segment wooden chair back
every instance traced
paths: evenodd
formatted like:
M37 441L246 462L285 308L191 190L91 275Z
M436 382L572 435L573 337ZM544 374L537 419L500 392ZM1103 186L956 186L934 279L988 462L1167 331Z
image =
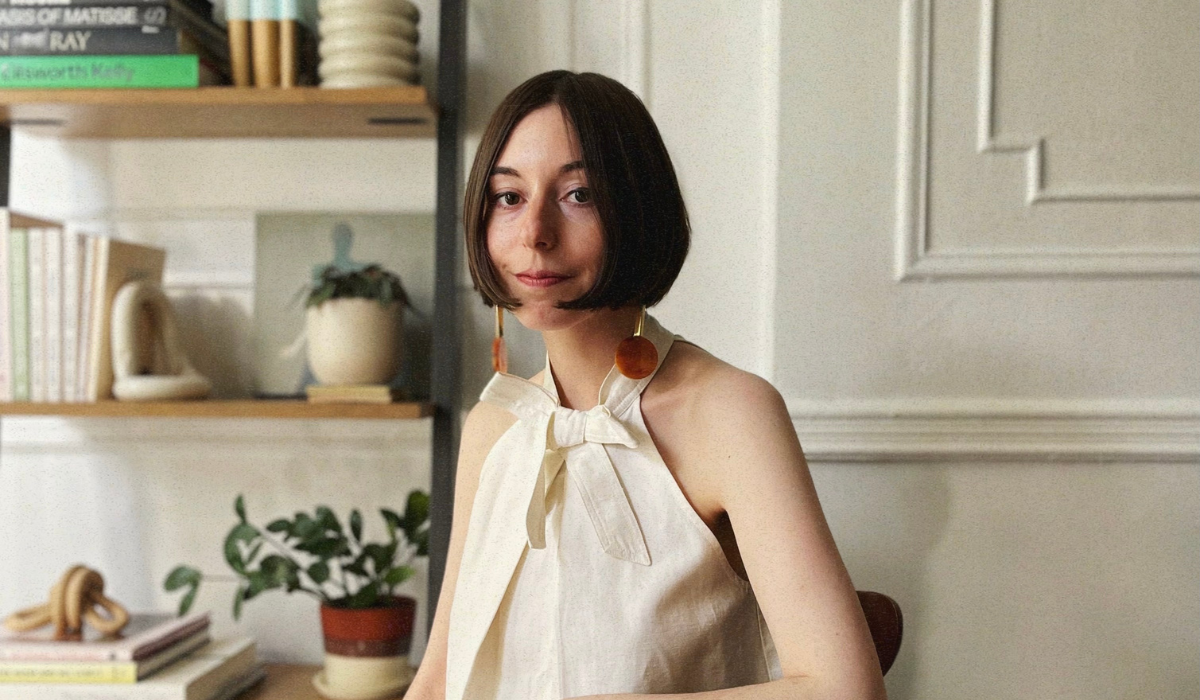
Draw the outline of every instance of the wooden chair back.
M857 591L858 596L876 649L882 672L886 674L895 660L901 644L903 629L903 619L901 609L895 600L884 594L871 591Z

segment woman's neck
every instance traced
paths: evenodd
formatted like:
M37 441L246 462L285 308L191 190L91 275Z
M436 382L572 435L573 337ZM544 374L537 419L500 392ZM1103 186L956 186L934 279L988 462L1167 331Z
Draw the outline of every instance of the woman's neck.
M560 403L565 407L586 411L596 405L601 385L612 367L616 349L621 340L633 334L639 309L631 307L617 310L600 309L587 314L583 320L566 329L555 331L544 331L542 335L558 386Z

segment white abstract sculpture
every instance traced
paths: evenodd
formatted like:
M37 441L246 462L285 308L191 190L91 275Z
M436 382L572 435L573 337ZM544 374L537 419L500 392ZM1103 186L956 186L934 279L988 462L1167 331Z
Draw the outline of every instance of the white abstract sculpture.
M140 401L206 398L211 389L211 383L191 366L181 344L170 302L158 284L146 281L128 282L120 288L113 302L111 335L114 378L113 394L120 401Z

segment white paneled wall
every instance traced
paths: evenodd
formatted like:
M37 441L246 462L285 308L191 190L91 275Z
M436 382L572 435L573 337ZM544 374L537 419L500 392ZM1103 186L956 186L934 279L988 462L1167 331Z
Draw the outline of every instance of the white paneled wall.
M1195 276L1198 180L1195 1L1163 0L1131 10L1122 3L890 2L797 2L476 0L470 4L467 161L494 104L526 77L554 67L594 70L622 79L646 100L672 153L694 225L693 251L675 288L656 312L667 326L735 364L770 378L788 401L841 549L857 585L894 594L906 612L906 640L888 682L892 698L1035 697L1195 697L1199 691L1200 609L1193 595L1200 580L1200 287ZM349 422L191 421L148 422L5 419L0 460L0 512L24 515L0 521L0 610L27 602L65 565L83 559L108 570L114 591L136 605L166 604L158 583L177 560L220 570L219 546L236 492L261 516L319 503L372 510L428 483L428 426ZM199 365L230 395L248 387L255 211L432 211L433 142L273 141L58 142L17 135L13 206L168 247L168 279ZM278 596L248 605L246 622L271 658L315 660L319 655L315 610L309 601ZM464 395L473 396L486 380L490 314L474 299L464 275ZM530 374L543 362L540 338L515 328L510 337L514 367ZM201 600L227 616L230 584L217 584ZM1117 51L1125 63L1109 71L1079 53ZM1030 182L1069 197L1030 202ZM1138 195L1130 201L1093 194L1108 186Z

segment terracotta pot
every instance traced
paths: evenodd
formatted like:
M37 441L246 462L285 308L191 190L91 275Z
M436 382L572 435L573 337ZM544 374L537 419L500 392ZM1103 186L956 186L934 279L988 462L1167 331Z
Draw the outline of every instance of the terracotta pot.
M334 385L386 384L394 378L400 367L402 334L402 306L398 301L382 307L377 300L356 298L332 299L306 311L307 348L309 364L313 374L320 383Z
M412 680L413 672L407 661L415 617L416 601L407 597L392 597L387 606L364 609L340 608L322 604L320 612L325 652L324 668L313 679L314 687L325 697L340 700L347 698L375 698L403 691Z
M408 654L410 648L416 609L416 601L408 597L391 597L387 606L362 609L340 608L322 604L320 610L325 652L344 656L367 657L399 656Z

